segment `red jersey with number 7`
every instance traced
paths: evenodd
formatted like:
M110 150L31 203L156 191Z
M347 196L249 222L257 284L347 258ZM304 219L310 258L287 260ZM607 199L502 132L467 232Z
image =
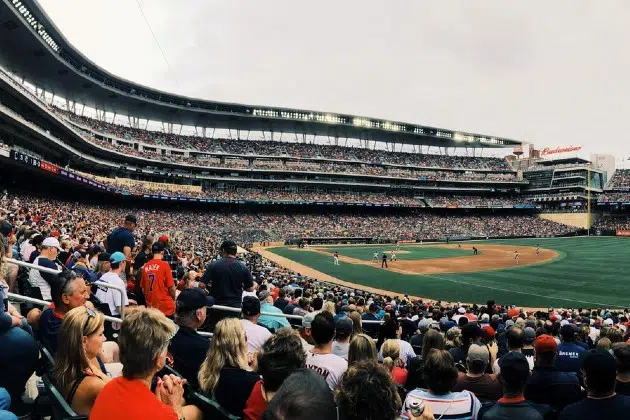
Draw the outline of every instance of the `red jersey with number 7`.
M142 275L140 285L145 296L147 307L158 309L166 315L169 316L173 315L175 311L175 302L169 293L169 288L175 286L170 267L168 263L160 259L150 259L142 268Z

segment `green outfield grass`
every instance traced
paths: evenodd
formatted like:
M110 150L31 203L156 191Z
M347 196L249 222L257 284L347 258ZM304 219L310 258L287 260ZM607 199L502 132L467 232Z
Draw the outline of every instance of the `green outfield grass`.
M529 240L498 240L485 243L535 246L538 242L542 247L556 250L561 256L555 260L541 265L514 267L498 270L470 273L429 275L409 275L392 272L365 265L343 263L335 268L329 256L313 252L305 252L285 247L271 248L272 252L346 281L396 292L445 300L484 303L490 298L504 304L510 303L531 307L601 307L630 307L630 239L611 237L579 237ZM339 248L339 252L349 256L347 249L357 249L361 247ZM481 249L484 242L475 242Z
M371 261L375 252L379 252L379 259L384 251L388 256L393 249L396 253L397 259L404 260L413 260L465 256L471 255L473 251L464 249L436 248L426 246L408 245L401 245L400 250L410 252L406 253L396 252L395 245L367 245L365 246L345 246L341 247L329 246L324 247L314 246L312 248L324 249L328 252L333 253L337 250L340 255L366 261Z

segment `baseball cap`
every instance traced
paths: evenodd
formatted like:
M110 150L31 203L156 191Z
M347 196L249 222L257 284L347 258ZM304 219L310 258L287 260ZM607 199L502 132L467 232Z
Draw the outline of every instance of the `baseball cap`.
M432 319L428 318L424 318L418 322L418 329L423 333L427 332L430 327L431 323L432 323Z
M186 312L199 309L205 306L211 308L214 304L214 298L206 295L202 289L198 288L191 288L182 290L177 298L176 305L177 312Z
M581 364L586 376L586 380L590 382L589 378L593 379L596 378L613 378L613 385L617 370L617 362L614 356L608 351L594 349L586 352L582 355Z
M353 321L348 317L340 317L335 323L335 328L336 334L345 337L351 336L353 329Z
M520 313L519 309L517 308L512 308L507 311L507 313L508 317L512 318L514 317L518 317Z
M167 243L169 238L168 237L167 235L162 235L158 238L158 242Z
M479 361L489 363L490 357L488 348L484 345L485 346L475 344L471 344L468 350L467 359L472 362L475 361Z
M313 312L311 312L304 315L304 317L302 319L302 327L305 328L311 328L312 323L317 313Z
M531 345L535 341L536 337L536 330L530 327L526 327L524 330L524 342Z
M164 247L163 243L159 242L155 242L152 246L152 252L154 253L158 253L163 251L164 249Z
M265 299L271 295L271 293L267 290L263 290L258 293L258 299L261 301L265 300Z
M101 252L98 257L98 261L110 261L111 256L112 255L106 252Z
M13 229L13 225L9 222L5 220L1 220L3 221L0 221L0 233L5 236L9 236L11 232Z
M460 314L464 314L466 313L466 309L464 307L460 307L458 310L459 315Z
M483 322L488 322L490 321L490 317L489 314L485 313L481 315L480 321Z
M499 359L500 374L504 381L510 384L525 383L529 376L529 363L524 355L519 352L508 352Z
M113 252L115 253L111 254L109 261L112 263L119 263L123 261L125 261L126 257L125 256L122 252Z
M242 306L242 311L243 315L248 316L254 316L260 313L261 309L260 302L257 297L251 296L247 296L243 299Z
M495 337L496 333L496 331L489 325L485 325L487 326L482 327L483 335L484 335L486 339L491 339Z
M571 324L565 324L560 328L560 332L561 336L566 337L574 337L577 332L577 328L575 325Z
M534 341L534 346L536 353L557 352L558 345L555 339L551 336L547 334L542 334Z
M53 247L58 249L61 250L60 244L58 240L56 238L52 237L47 237L42 243L42 245L45 247Z
M78 250L74 252L73 256L78 259L79 258L83 258L87 256L87 253L83 250Z
M508 329L513 326L515 325L515 323L512 319L508 319L505 324L505 328Z
M125 222L130 222L136 224L137 224L137 220L136 216L132 214L128 214L125 218Z

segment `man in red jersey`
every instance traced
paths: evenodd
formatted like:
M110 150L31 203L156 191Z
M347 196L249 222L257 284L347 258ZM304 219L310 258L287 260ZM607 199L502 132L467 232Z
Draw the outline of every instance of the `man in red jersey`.
M152 247L153 258L144 264L140 284L146 299L147 307L158 309L168 317L173 318L175 311L175 306L176 288L169 264L163 260L164 252L164 245L159 242L155 242Z

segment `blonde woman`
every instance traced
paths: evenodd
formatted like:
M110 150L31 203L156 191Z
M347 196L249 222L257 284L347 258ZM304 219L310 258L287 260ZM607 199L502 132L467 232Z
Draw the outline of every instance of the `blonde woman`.
M248 347L243 326L238 318L225 318L216 325L210 346L210 350L207 354L206 359L201 366L198 376L199 387L203 393L214 399L224 408L232 414L241 417L247 401L256 382L260 379L259 375L251 371L248 361Z
M64 317L60 332L59 339L64 345L59 347L56 355L55 364L52 376L54 382L75 412L80 415L89 415L98 394L110 380L99 357L105 340L104 331L104 318L103 314L82 306L70 310Z
M383 366L387 369L395 383L402 386L406 383L408 373L405 367L404 361L400 358L400 345L397 339L387 339L384 343L381 349L383 358Z
M377 352L375 344L372 338L365 334L359 334L351 340L348 352L348 366L360 361L367 360L377 361Z
M356 311L351 311L348 315L350 319L351 319L353 323L353 327L352 338L353 338L359 334L363 334L362 324L362 320L360 312Z
M336 312L335 303L331 301L327 301L323 304L322 311L326 311L331 313L334 317L336 314Z

